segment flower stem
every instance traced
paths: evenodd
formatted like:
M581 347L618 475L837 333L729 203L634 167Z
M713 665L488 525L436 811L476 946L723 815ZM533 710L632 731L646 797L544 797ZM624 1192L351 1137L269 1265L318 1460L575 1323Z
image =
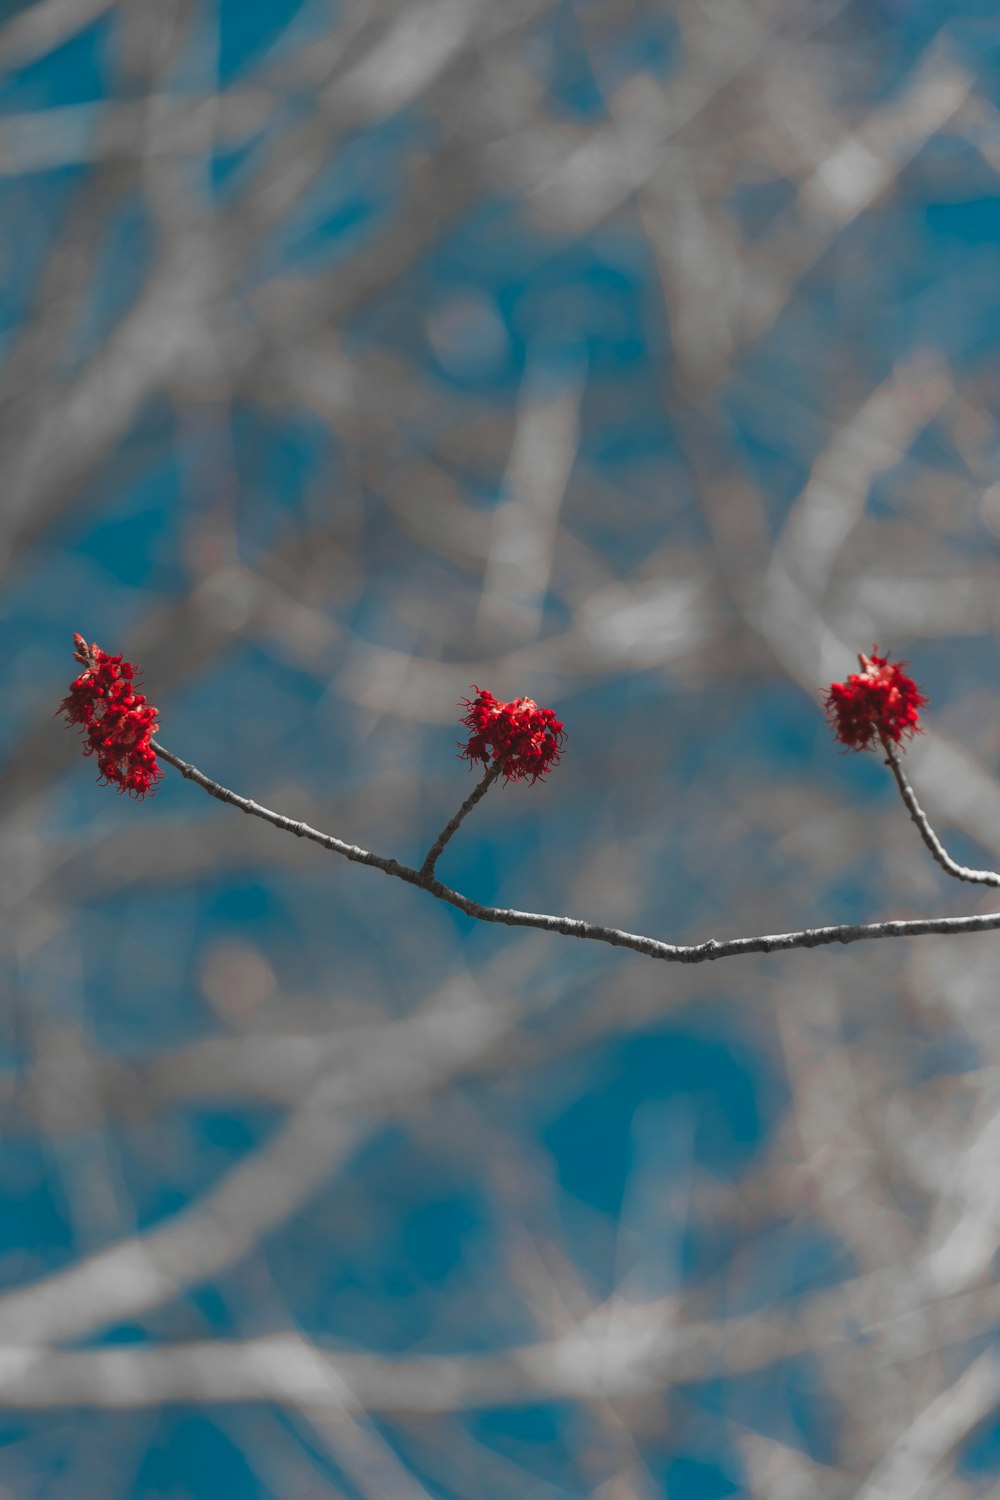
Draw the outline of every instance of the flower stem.
M894 747L889 741L883 738L883 747L886 753L886 762L893 774L904 803L926 846L937 863L949 874L962 881L1000 887L1000 873L986 870L977 870L960 865L947 852L932 827L904 773Z
M497 759L493 761L476 787L438 836L431 847L420 869L421 879L426 883L433 880L436 863L447 844L465 818L485 795L491 785L498 777L503 767Z

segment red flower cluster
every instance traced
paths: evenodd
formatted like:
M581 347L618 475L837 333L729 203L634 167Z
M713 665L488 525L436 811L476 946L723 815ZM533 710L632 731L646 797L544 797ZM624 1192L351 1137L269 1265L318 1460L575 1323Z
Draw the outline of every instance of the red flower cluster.
M75 658L85 669L71 685L70 692L58 711L64 713L69 723L83 725L87 733L84 755L97 755L101 780L139 799L154 790L154 783L162 777L150 741L157 728L157 710L132 688L136 669L119 655L110 656L95 644L89 646L81 635L74 633Z
M506 781L527 780L534 782L548 772L558 761L565 736L563 726L551 709L541 709L533 699L523 697L508 703L498 701L488 690L481 690L474 684L475 700L463 699L470 711L461 721L473 732L461 751L463 758L501 765Z
M919 709L929 701L903 669L904 664L889 664L888 659L877 654L877 647L873 647L871 655L859 654L861 672L849 674L845 683L832 683L825 697L825 708L831 725L837 737L845 746L858 750L869 748L876 739L899 744L903 736L920 732L918 724Z

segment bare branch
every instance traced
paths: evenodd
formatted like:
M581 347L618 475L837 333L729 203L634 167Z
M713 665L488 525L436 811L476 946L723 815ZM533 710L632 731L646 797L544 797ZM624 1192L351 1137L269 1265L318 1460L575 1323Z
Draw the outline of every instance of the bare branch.
M420 869L421 878L426 884L433 879L436 863L447 844L465 818L485 795L489 788L498 777L502 769L501 763L496 761L488 767L482 779L454 816L442 830L429 851Z
M1000 887L1000 873L986 870L976 870L959 864L947 852L932 828L903 770L894 746L888 741L884 741L886 763L892 771L904 803L926 846L937 863L949 874L962 881Z
M692 944L675 944L580 919L483 905L391 857L379 855L325 833L273 811L222 786L153 740L155 753L211 795L300 838L306 838L354 862L368 865L423 889L479 921L534 928L629 949L652 958L688 964L754 953L767 953L887 938L984 932L1000 929L1000 912L954 917L899 920L817 927L786 933L724 939Z

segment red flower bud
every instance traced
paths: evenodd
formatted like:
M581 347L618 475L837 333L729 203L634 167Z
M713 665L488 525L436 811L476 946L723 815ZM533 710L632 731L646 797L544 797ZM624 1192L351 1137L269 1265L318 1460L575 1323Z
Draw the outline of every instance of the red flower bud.
M58 711L65 715L68 723L82 725L86 732L85 755L96 755L101 779L138 799L155 790L155 782L162 777L150 741L158 729L156 709L147 703L143 694L133 691L135 668L120 655L110 656L95 644L89 645L81 635L74 633L75 658L85 669L73 682Z
M472 732L461 750L462 758L496 764L501 767L506 781L517 780L535 781L546 774L558 761L565 736L563 725L551 709L540 708L534 700L523 697L508 703L500 702L488 691L472 685L477 696L472 700L462 699L469 711L462 721Z
M919 733L919 709L929 701L904 670L905 663L889 664L888 658L877 655L877 645L869 656L859 653L861 672L849 674L845 683L832 683L823 700L827 716L837 738L847 747L858 750L870 748L875 740L899 744L904 736Z

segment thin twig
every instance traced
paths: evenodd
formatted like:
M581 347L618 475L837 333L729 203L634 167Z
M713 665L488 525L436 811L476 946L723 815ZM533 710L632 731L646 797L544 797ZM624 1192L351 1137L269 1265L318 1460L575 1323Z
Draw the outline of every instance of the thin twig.
M671 943L566 916L535 913L483 905L435 880L426 881L420 872L393 859L378 855L277 813L214 782L202 772L151 741L156 754L211 795L283 830L310 840L357 863L366 864L423 889L478 921L538 929L625 948L652 958L688 964L754 953L768 953L887 938L984 932L1000 930L1000 912L957 917L913 919L817 927L787 933L714 940L688 945Z
M426 884L433 879L436 863L448 842L457 830L464 819L484 796L492 783L496 780L502 769L502 763L495 761L486 770L484 776L473 791L438 836L428 853L420 869L421 878Z
M194 782L216 799L231 804L247 814L259 817L282 830L312 841L333 852L337 852L349 860L374 867L414 885L422 884L419 872L393 859L378 855L266 808L250 799L241 796L211 779L198 769L167 750L157 741L151 739L150 744L157 755L180 772L183 777Z
M977 870L960 865L947 852L932 828L927 817L906 777L893 745L887 739L883 743L886 753L886 763L892 771L904 803L924 842L936 862L949 874L962 881L1000 887L1000 873L986 870Z

